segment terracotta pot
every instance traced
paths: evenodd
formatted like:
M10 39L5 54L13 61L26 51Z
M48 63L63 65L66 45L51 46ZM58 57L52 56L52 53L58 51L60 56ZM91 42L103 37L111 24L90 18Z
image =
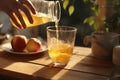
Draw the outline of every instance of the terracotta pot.
M84 38L84 43L86 46L88 42L91 42L91 46L92 52L93 53L95 57L102 59L112 59L112 55L114 46L118 44L119 44L119 40L120 34L119 34L112 32L106 32L108 33L104 32L93 32L95 33L91 33L93 34Z

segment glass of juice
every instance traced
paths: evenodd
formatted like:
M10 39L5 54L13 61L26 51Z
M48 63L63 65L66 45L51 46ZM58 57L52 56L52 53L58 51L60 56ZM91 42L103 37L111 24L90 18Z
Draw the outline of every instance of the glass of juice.
M53 63L53 66L56 67L62 67L66 66L69 61L71 56L72 56L74 46L76 35L76 31L78 30L74 27L66 26L58 26L57 28L53 26L49 26L51 27L47 27L47 36L48 52L49 56L51 59Z
M61 15L61 11L60 2L58 1L53 1L39 0L30 0L31 2L31 3L35 9L36 10L36 14L33 14L31 13L33 19L33 23L31 24L27 18L26 14L24 12L20 11L20 12L22 15L23 19L25 22L27 26L28 27L32 27L45 24L45 23L59 21ZM10 19L11 22L14 27L18 28L12 20ZM21 24L19 20L15 14L13 14L16 19L19 23L20 24Z

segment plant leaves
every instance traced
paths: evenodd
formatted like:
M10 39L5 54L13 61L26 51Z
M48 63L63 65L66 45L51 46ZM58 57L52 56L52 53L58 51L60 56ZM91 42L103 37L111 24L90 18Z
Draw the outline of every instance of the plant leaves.
M91 27L95 22L95 20L93 16L91 16L87 18L84 20L84 23L88 23Z
M83 1L86 5L88 2L88 0L83 0Z
M109 28L106 28L106 32L109 32Z
M91 26L96 22L94 20L90 20L89 25Z
M95 12L96 16L99 16L100 12L100 9L98 5L95 7Z
M83 23L88 23L88 18L85 18Z
M72 15L74 11L74 7L75 6L71 5L69 7L69 15Z
M96 24L95 22L93 26L96 31L99 29L99 25L96 21Z
M64 0L63 5L63 9L65 9L66 11L66 9L69 4L69 0Z

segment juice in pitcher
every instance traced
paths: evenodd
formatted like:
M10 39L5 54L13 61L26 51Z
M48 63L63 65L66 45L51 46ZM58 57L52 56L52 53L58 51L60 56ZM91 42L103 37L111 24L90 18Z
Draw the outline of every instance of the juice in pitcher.
M47 16L46 14L38 13L34 15L32 15L32 17L34 22L31 24L27 18L25 14L22 14L22 16L25 22L27 27L32 27L44 24L50 22L54 21L54 18L52 17ZM17 27L11 19L10 20L13 26L17 28ZM17 17L14 15L17 20L19 23L20 24L21 24Z

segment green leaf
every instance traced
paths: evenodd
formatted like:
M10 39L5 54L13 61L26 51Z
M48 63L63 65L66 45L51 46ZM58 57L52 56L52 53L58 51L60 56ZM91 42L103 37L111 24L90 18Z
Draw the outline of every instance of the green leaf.
M109 28L106 28L106 32L109 32Z
M99 26L100 25L96 22L96 24L95 22L93 26L95 30L98 30Z
M95 7L95 13L98 17L100 13L100 9L98 5Z
M92 16L89 17L84 20L84 23L88 23L91 27L95 22L94 17Z
M91 26L96 22L94 20L90 20L89 25Z
M83 1L86 5L88 2L88 0L83 0Z
M95 7L91 7L92 10L95 11Z
M85 18L83 23L88 23L89 20L87 19L89 18Z
M94 23L94 21L95 21L93 16L90 16L89 19L89 24L91 27Z
M69 15L72 15L74 11L74 7L75 6L71 5L69 7Z
M66 11L66 9L69 4L69 0L64 0L63 5L63 9L65 9Z

